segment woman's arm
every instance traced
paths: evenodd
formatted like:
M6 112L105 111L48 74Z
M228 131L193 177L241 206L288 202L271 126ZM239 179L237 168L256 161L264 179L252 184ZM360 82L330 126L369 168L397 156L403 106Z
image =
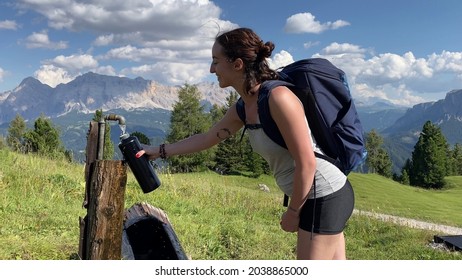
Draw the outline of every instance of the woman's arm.
M303 106L297 97L286 87L277 87L273 89L269 99L270 112L282 135L290 153L295 161L295 169L293 181L293 191L287 211L284 216L282 222L283 229L289 231L294 231L298 230L298 220L295 226L295 221L303 205L308 197L309 192L313 183L316 166L316 161L313 149L308 125L305 116ZM289 219L288 216L294 216Z
M189 154L201 151L207 149L232 136L243 126L243 123L237 115L236 106L235 104L229 108L221 120L210 128L207 132L197 134L174 143L164 145L166 157L177 155ZM160 146L153 146L143 145L143 148L151 160L160 157Z

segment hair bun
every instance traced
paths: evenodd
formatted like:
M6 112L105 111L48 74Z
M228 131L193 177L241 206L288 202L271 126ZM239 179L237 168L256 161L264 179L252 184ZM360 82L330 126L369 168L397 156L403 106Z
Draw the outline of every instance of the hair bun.
M258 56L263 58L267 58L271 57L273 51L275 47L273 43L271 42L267 42L263 44L263 41L262 43L259 50Z

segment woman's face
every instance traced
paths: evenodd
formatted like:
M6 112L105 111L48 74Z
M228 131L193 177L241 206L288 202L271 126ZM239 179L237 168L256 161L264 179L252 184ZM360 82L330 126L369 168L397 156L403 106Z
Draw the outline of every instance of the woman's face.
M220 87L223 88L234 85L235 78L236 76L236 72L235 63L229 61L229 60L225 55L222 47L219 43L215 42L212 48L212 62L210 68L210 73L216 74L218 82Z

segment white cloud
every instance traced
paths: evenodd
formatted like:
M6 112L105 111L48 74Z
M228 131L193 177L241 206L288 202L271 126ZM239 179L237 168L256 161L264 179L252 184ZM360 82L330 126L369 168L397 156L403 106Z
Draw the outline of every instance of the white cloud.
M273 58L268 59L269 64L272 69L277 69L281 67L283 67L293 62L294 62L294 60L292 56L289 52L282 50L282 51L274 55L273 54Z
M366 50L356 45L351 44L347 43L342 43L342 44L334 42L328 46L323 49L323 54L326 55L331 55L344 54L346 53L351 55L354 54L358 54L362 55L362 54L366 53Z
M350 25L350 23L346 21L342 20L338 20L334 22L330 22L322 23L316 20L315 16L310 13L299 13L289 17L286 21L284 30L288 33L313 33L318 34L331 29L337 29L346 26Z
M75 76L71 76L65 69L51 65L42 65L39 70L37 70L34 74L35 78L37 79L44 84L46 84L52 87L56 87L58 85L62 83L67 83L71 81L75 78Z
M79 54L75 55L65 56L61 55L49 60L43 62L43 65L34 74L35 77L43 83L53 87L61 83L66 83L72 80L77 76L83 73L90 71L102 74L115 75L115 69L111 66L99 66L98 61L89 54Z
M200 82L205 76L209 74L209 64L203 63L192 64L178 63L172 63L161 62L153 64L147 64L135 67L125 69L120 73L124 75L146 76L153 77L154 80L161 83L181 85L181 84L188 83L192 84Z
M92 45L91 52L95 54L90 64L99 64L101 60L108 64L122 62L134 65L141 62L146 65L157 65L158 72L148 71L144 78L153 79L162 75L162 81L187 81L198 80L197 73L201 71L207 73L211 54L211 48L217 34L222 31L237 28L236 24L220 19L221 9L210 0L135 0L131 1L119 0L86 1L68 0L64 1L54 0L41 1L31 0L19 0L23 9L30 9L44 16L50 28L55 29L66 29L73 32L77 36L89 32L95 35ZM79 62L67 57L61 56L44 62L64 69L71 74L91 68L93 72L98 67L94 65L87 67L78 66ZM206 65L205 69L198 71L199 64ZM179 73L172 73L173 68L178 68ZM192 74L188 75L184 69L190 69ZM81 58L79 54L74 54L76 58ZM171 63L170 68L165 65Z
M88 54L83 54L79 55L74 55L66 56L60 55L51 60L47 61L47 64L51 64L60 68L65 69L69 72L73 73L98 67L98 61L92 56Z
M48 21L48 25L55 29L66 29L75 31L84 30L91 30L105 36L112 34L122 34L139 33L145 41L154 41L164 38L174 39L188 37L198 33L200 28L208 22L217 20L222 10L212 2L207 0L194 1L188 0L135 0L131 1L121 0L89 1L82 1L70 0L66 1L52 0L45 1L27 0L22 0L21 3L24 8L32 9L43 15Z
M462 52L450 52L444 51L440 54L433 54L425 58L416 58L412 52L408 52L402 55L387 53L376 55L370 55L366 49L350 44L333 43L314 56L327 58L337 66L346 72L352 91L353 96L364 101L373 101L379 99L384 99L399 105L411 105L431 100L433 96L440 95L456 88L462 88Z
M3 79L6 73L5 74L5 70L3 70L0 66L0 82L3 82Z
M55 64L45 64L41 66L39 70L35 71L34 76L36 78L44 84L54 87L62 83L63 84L67 83L73 80L82 73L90 71L100 74L107 75L116 76L117 74L115 70L112 66L97 66L97 64L91 63L92 59L84 55L83 56L63 57L58 57L53 61L49 62ZM74 62L80 59L88 61L80 64ZM66 63L67 60L70 63Z
M98 36L95 40L93 44L97 46L104 46L112 44L114 41L114 34L110 34L108 35L104 35Z
M0 21L0 29L16 30L18 29L18 25L15 21L7 20L3 20L5 21Z
M68 43L63 41L55 42L50 41L47 31L43 31L39 32L34 32L26 38L25 43L27 48L31 48L29 49L36 48L54 49L56 50L61 49L65 49L68 47Z
M314 41L316 42L311 41L309 42L307 42L303 44L304 49L308 49L315 46L319 45L321 43L318 41Z

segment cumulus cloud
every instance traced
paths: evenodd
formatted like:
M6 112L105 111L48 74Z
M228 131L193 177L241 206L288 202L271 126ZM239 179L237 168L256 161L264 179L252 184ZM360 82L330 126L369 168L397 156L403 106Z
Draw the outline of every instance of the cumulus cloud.
M103 36L109 36L113 34L125 34L138 33L146 41L153 41L167 38L174 39L188 37L198 33L201 26L208 22L218 20L221 9L212 2L205 0L198 1L182 0L155 0L151 1L139 0L130 1L122 0L100 1L78 1L74 0L64 1L49 1L21 0L22 7L33 9L43 15L48 21L48 25L55 29L66 29L75 31L86 30L91 30L99 33Z
M350 25L350 23L346 21L342 20L337 20L334 22L328 22L322 23L316 20L315 16L310 13L299 13L289 17L286 21L286 23L284 28L285 32L290 33L313 33L318 34L323 32L327 30L336 29L346 26Z
M125 69L120 73L125 74L134 74L140 76L147 76L154 77L154 81L155 80L162 83L173 84L178 84L176 85L187 83L193 84L201 81L208 73L209 68L209 64L201 63L195 64L173 63L160 62L153 64L147 65L147 64L130 68Z
M0 82L2 82L5 75L5 70L3 70L0 66Z
M51 65L42 65L39 70L37 70L34 74L35 78L37 79L44 84L46 84L52 87L56 87L58 85L62 83L67 83L73 80L76 77L69 75L69 74L65 69Z
M16 30L18 29L18 25L15 21L7 20L3 20L5 21L0 21L0 29Z
M47 63L65 69L71 73L81 71L87 69L93 69L98 66L98 62L92 55L86 54L79 55L74 55L66 56L60 55L51 60L48 60Z
M20 0L20 6L24 9L31 9L44 16L50 28L60 30L64 29L73 32L77 35L83 32L90 32L95 35L92 45L92 52L97 52L90 61L88 57L82 57L78 54L66 57L60 56L53 59L44 61L44 65L52 65L65 70L71 75L85 69L98 70L97 64L122 62L131 64L142 63L149 66L156 65L157 71L147 71L144 77L148 79L154 79L163 74L161 81L196 81L202 78L198 73L208 71L208 61L211 55L211 47L216 36L219 32L238 27L234 23L220 19L221 9L210 0L139 0L84 1L72 0L64 1L52 0L46 1ZM38 43L42 42L42 46L53 46L48 37L42 32L29 39L30 46L38 47ZM125 68L119 75L139 75L139 69L134 66ZM207 65L203 70L197 71L198 65ZM77 64L84 63L91 63L86 67L82 67ZM84 60L80 62L74 60L73 57ZM177 69L178 73L172 73L173 69ZM188 77L186 69L191 70ZM172 64L168 68L167 63Z
M111 75L115 75L116 72L112 66L100 66L97 60L92 55L86 54L79 54L77 55L64 56L62 55L56 56L55 58L44 61L41 67L34 74L35 77L43 83L53 87L62 83L67 83L79 75L86 72L91 71L97 73Z
M272 56L274 57L268 60L269 64L272 69L277 69L281 67L283 67L293 62L294 62L294 60L291 54L288 52L284 50L283 50L276 54Z
M425 58L417 58L411 51L401 55L388 53L373 55L368 50L352 44L332 43L314 56L327 58L340 68L346 72L353 95L363 101L386 100L399 105L411 105L431 99L432 94L441 94L441 89L446 89L450 83L453 88L462 88L462 53L444 51L440 54L433 54ZM446 77L452 77L450 82Z
M20 0L16 2L24 9L31 9L43 16L48 25L49 30L64 30L73 32L75 36L91 34L94 38L89 50L80 50L73 54L61 55L42 61L42 67L34 73L41 81L52 86L69 81L78 75L89 71L111 75L138 76L169 84L195 83L209 76L210 50L216 34L237 27L234 23L220 19L221 9L210 0L112 0L92 1L70 0L63 1L57 0L38 1L34 0ZM334 42L312 56L327 58L347 73L353 96L362 99L366 102L383 99L399 104L410 105L430 99L432 94L441 94L442 89L462 88L462 52L451 52L445 51L424 57L417 57L411 52L402 54L386 53L378 54L364 47L353 44ZM298 13L286 19L285 28L286 33L309 33L316 34L348 26L349 22L342 20L322 22L310 13ZM52 32L42 31L29 36L25 42L31 47L38 47L53 50L64 48L67 42L53 42ZM295 58L287 51L283 50L273 55L269 62L271 67L275 69L293 62ZM12 29L19 28L13 21L1 21L0 29ZM304 49L312 49L322 43L314 41L303 44ZM114 67L119 64L126 67L120 70ZM5 74L0 69L0 81Z
M47 30L39 32L34 32L26 38L25 43L26 47L29 48L37 48L52 49L56 50L61 49L65 49L68 47L68 43L64 41L54 42L50 41Z

